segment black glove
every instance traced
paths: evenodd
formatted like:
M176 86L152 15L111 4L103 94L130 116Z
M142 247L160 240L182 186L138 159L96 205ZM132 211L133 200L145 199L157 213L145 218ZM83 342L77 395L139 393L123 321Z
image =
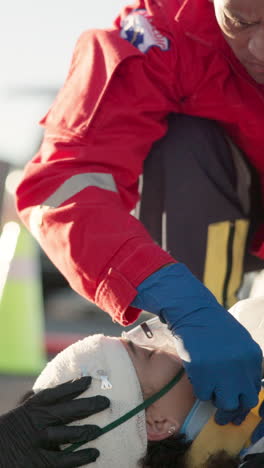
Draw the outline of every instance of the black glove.
M241 467L246 468L263 468L264 466L264 453L261 453L257 454L253 454L247 455L243 461L245 462L243 463L242 463Z
M110 402L106 397L100 396L73 400L88 388L91 382L91 377L83 377L75 381L62 384L50 389L46 389L31 397L22 405L0 417L0 468L73 468L94 462L99 455L99 451L93 448L78 451L74 453L63 453L58 447L62 444L93 440L100 435L101 429L94 425L72 426L64 426L72 421L82 419L103 410L109 406Z

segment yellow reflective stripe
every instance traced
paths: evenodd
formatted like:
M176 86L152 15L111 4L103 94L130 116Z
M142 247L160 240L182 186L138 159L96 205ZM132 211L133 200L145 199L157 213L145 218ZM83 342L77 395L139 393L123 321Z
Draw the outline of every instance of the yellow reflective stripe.
M227 266L227 247L231 222L225 221L223 222L216 223L208 225L207 247L206 254L204 276L204 283L209 290L213 293L218 301L222 304L223 298L223 289L226 276Z
M68 179L51 195L41 204L47 206L54 208L58 207L68 199L75 195L84 189L88 187L92 186L106 190L117 192L117 188L113 177L111 174L103 173L83 173L72 176Z
M208 229L207 246L205 262L204 279L204 283L208 288L216 297L219 302L229 309L237 300L236 294L238 290L242 278L245 247L249 224L248 220L240 219L233 222L225 221L209 225ZM230 246L229 244L231 231L234 227L234 234L231 249L231 256L229 250Z
M239 219L241 220L236 220L235 225L234 241L233 246L233 250L232 269L228 285L227 292L227 302L228 308L235 304L237 300L236 294L240 286L242 278L243 272L243 264L244 258L245 248L249 226L249 221L244 219Z

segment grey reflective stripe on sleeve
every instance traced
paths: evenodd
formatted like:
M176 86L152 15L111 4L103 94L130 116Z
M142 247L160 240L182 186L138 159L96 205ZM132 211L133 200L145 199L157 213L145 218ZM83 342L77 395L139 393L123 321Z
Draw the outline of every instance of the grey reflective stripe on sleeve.
M103 173L83 173L72 176L68 179L51 195L42 203L42 205L51 207L55 208L58 207L68 199L75 195L87 187L92 186L106 190L117 192L117 188L113 177L111 174Z

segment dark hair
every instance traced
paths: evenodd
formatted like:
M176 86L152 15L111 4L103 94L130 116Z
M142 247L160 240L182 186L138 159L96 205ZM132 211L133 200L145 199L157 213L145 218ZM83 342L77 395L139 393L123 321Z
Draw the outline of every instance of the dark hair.
M180 435L176 436L172 436L166 439L159 441L148 441L147 453L143 459L139 463L140 468L187 468L187 466L184 459L187 451L191 444L191 442L187 442L184 435Z
M147 452L144 458L139 463L140 468L188 468L187 456L187 452L192 442L186 442L184 434L177 436L173 436L164 440L156 442L152 441L148 442ZM217 454L211 455L204 466L204 468L236 468L240 466L239 457L235 457L231 456L224 451L219 451Z
M240 464L240 462L239 457L235 457L228 454L223 450L215 454L216 455L211 455L208 460L205 468L237 468Z

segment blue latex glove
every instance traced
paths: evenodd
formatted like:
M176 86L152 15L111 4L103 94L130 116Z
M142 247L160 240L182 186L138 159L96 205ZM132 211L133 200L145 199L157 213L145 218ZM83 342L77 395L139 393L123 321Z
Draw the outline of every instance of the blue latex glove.
M215 418L217 423L224 424L231 422L239 424L243 421L249 409L257 404L261 381L261 371L262 353L260 348L251 337L247 330L228 312L219 304L211 293L200 281L195 278L185 265L178 263L163 268L154 273L138 286L138 294L131 305L158 315L162 321L166 322L176 338L176 350L183 361L188 375L193 385L196 396L201 400L212 400L218 409Z

